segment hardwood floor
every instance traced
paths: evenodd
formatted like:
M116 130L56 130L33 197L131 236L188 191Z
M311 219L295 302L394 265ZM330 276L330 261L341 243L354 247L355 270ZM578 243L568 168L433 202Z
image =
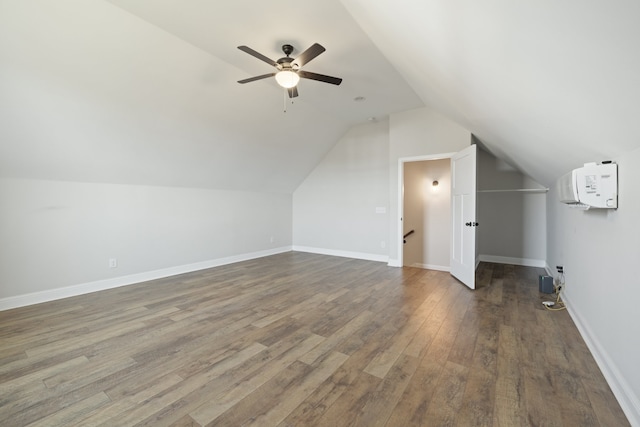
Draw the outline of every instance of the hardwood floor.
M542 426L623 426L629 424L567 312L547 312L540 302L547 298L538 293L537 277L541 269L482 263L478 270L479 288L471 292L447 273L413 268L390 268L381 263L292 252L184 275L23 308L0 312L0 426L245 426Z

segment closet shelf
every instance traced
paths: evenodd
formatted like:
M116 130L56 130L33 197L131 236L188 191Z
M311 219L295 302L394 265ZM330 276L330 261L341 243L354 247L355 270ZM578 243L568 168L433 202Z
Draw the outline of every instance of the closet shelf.
M538 189L507 189L485 190L477 190L478 193L496 193L509 192L530 193L545 193L549 191L549 189L547 188L542 188Z

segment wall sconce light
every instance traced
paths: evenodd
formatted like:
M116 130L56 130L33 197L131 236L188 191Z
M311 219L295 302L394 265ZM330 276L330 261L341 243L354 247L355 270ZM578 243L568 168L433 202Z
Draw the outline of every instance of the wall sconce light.
M434 180L432 184L433 187L437 187L439 184L440 183L436 180Z

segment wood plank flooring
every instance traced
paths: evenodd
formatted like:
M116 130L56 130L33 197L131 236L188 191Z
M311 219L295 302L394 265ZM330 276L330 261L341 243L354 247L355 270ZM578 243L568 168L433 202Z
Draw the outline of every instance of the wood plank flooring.
M293 252L23 308L0 312L0 425L5 426L508 426L622 426L629 424L567 312L547 312L540 303L546 297L538 293L537 279L540 269L481 263L477 273L479 288L471 292L445 272L406 268L391 268L381 263Z

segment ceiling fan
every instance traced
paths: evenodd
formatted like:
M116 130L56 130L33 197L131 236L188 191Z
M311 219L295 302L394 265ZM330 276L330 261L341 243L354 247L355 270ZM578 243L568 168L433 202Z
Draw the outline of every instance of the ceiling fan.
M275 77L276 82L281 86L286 89L290 98L297 97L298 95L297 85L300 78L306 78L336 85L340 85L343 79L335 77L319 74L302 70L301 68L306 64L325 51L326 49L316 42L296 58L291 58L290 55L294 49L292 45L286 44L281 47L286 56L275 61L246 46L238 46L239 49L275 67L278 71L237 81L242 84L271 77Z

